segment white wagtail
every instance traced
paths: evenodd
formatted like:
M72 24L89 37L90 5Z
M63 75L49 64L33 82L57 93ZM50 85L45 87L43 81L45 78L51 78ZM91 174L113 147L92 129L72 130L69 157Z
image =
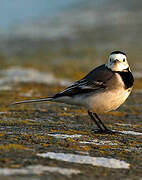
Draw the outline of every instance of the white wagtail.
M27 103L46 101L59 102L75 105L83 106L83 107L87 108L88 112L88 113L91 118L96 124L98 128L99 132L106 133L112 133L104 124L98 116L97 113L102 113L111 111L117 109L127 98L130 94L133 86L134 80L134 79L128 64L126 54L120 51L115 51L110 54L108 61L107 62L107 63L100 66L94 69L84 77L80 80L74 83L70 86L64 90L56 94L52 97L42 98L41 99L29 100L18 102L13 103L12 105L16 104Z

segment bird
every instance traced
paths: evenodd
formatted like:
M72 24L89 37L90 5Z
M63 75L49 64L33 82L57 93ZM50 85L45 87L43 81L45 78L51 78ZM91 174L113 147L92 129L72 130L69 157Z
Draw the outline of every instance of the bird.
M133 76L127 60L127 55L121 51L116 51L111 52L106 63L99 66L94 69L81 79L75 82L68 87L51 97L21 101L10 104L13 105L25 103L29 103L47 101L58 102L73 105L81 106L87 109L89 115L92 121L96 124L97 128L97 132L101 133L110 134L114 133L115 131L109 129L103 122L97 114L102 114L110 111L115 110L122 104L123 104L130 94L132 90L134 82L134 78Z

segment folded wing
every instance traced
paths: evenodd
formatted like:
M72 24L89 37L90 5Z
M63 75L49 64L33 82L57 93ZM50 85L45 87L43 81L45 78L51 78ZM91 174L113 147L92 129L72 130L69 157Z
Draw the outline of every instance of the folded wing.
M107 81L111 79L113 75L113 72L107 68L104 66L106 65L102 65L97 68L91 71L90 73L80 80L76 82L64 90L54 96L53 98L57 98L63 96L72 96L77 95L83 93L87 93L100 89L106 89L107 87Z

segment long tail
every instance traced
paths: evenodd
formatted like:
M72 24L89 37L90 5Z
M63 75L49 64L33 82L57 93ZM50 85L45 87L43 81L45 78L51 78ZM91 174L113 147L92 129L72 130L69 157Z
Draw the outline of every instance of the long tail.
M47 97L49 98L43 98L30 100L21 101L12 103L11 105L10 103L10 107L12 105L16 105L26 103L40 102L43 101L51 101L55 98L51 97Z

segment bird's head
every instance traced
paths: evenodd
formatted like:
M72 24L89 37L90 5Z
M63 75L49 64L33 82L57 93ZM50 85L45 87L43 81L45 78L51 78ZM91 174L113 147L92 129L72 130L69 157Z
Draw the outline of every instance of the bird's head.
M113 71L118 71L122 72L125 71L123 72L130 70L127 60L127 58L126 54L120 51L116 51L112 52L109 56L109 58L106 64L106 67L112 70Z

